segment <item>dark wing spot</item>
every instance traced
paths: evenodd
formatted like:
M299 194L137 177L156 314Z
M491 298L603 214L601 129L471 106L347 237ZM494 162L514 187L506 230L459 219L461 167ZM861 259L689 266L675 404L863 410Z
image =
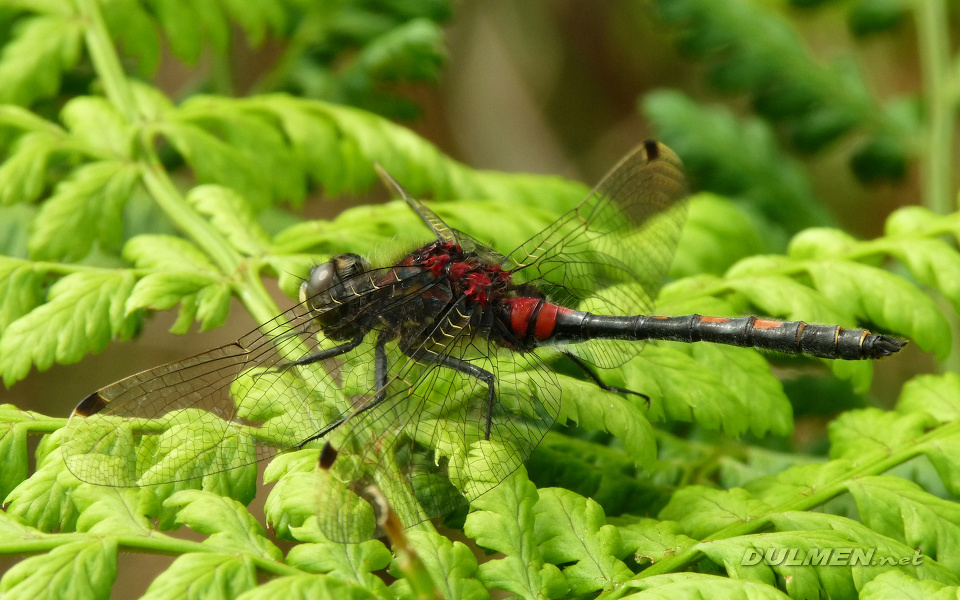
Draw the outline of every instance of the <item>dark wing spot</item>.
M318 462L320 469L329 470L332 466L338 455L338 451L327 441L321 451Z
M78 404L78 405L74 410L74 414L85 417L88 417L98 413L106 407L110 402L102 397L98 391L91 394Z
M642 143L647 154L648 160L651 161L655 160L659 158L659 150L658 143L654 140L646 140Z

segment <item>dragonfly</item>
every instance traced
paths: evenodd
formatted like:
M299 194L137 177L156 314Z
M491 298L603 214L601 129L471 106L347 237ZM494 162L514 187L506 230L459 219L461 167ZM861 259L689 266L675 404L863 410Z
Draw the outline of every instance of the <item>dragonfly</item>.
M622 159L579 204L506 256L451 226L378 167L383 180L427 223L434 239L387 266L374 267L358 254L340 254L313 268L300 287L300 303L234 343L128 377L90 394L75 408L66 428L62 449L67 468L82 482L120 487L194 483L246 468L284 451L319 447L317 523L332 541L355 542L379 535L383 497L406 527L442 515L491 490L523 463L558 418L563 393L555 370L559 360L606 391L649 402L644 393L605 384L598 371L626 364L651 340L716 343L831 359L877 359L899 352L905 341L864 330L755 317L657 316L651 312L678 245L689 193L680 158L663 143L647 140Z

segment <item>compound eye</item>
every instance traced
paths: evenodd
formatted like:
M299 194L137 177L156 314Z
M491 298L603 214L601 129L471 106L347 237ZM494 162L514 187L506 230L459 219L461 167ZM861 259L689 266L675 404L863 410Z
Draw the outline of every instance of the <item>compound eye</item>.
M330 289L334 282L336 271L333 262L327 262L311 269L308 279L301 286L301 295L307 298L311 298Z

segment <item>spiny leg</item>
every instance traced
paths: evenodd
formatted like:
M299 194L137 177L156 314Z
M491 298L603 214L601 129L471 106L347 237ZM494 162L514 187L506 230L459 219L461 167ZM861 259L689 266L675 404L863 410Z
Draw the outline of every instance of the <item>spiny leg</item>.
M643 398L649 407L651 400L649 396L645 394L617 386L610 386L604 383L590 365L575 355L567 351L561 352L582 370L597 386L604 390L617 393L632 394Z
M387 341L387 336L381 333L378 337L375 348L375 383L377 391L374 398L374 404L379 404L384 399L386 392L388 369L388 364L385 346Z
M328 425L312 436L300 442L296 447L301 448L309 442L320 439L341 425L348 419L367 411L381 404L385 398L388 372L388 364L385 346L390 337L381 332L378 336L375 348L375 381L376 391L372 401L332 423ZM336 456L336 451L328 441L321 452L328 456ZM331 464L334 459L328 459Z
M281 365L276 369L281 370L285 370L295 366L301 366L310 364L338 356L346 353L354 349L362 343L365 335L359 335L354 339L345 343L307 355L296 360Z
M494 374L468 362L458 358L450 356L444 356L432 361L440 365L474 377L484 382L488 386L487 401L487 411L484 440L489 440L491 435L493 411L496 400L495 389L495 379Z

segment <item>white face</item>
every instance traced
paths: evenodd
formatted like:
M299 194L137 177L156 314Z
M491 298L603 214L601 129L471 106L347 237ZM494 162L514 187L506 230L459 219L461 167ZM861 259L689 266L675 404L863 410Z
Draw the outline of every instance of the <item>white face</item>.
M311 298L329 289L333 284L336 272L333 261L331 261L317 266L311 269L308 279L301 284L300 289L300 301L304 302L307 298Z
M326 292L337 293L334 288L369 270L369 264L356 254L348 253L334 256L327 262L312 268L306 281L301 284L299 292L301 302L318 297Z

